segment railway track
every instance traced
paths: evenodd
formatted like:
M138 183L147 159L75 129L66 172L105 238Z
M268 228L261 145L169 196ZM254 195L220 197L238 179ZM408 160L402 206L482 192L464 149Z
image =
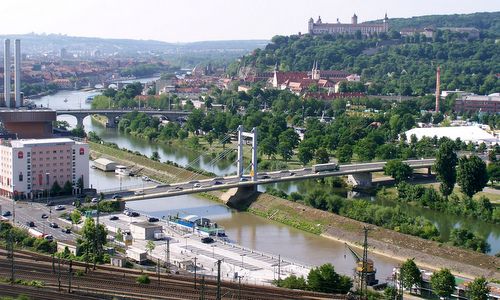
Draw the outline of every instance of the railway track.
M72 276L72 289L78 294L99 295L102 300L103 295L117 296L123 299L200 299L201 281L198 277L197 289L194 289L193 277L167 274L161 274L159 284L157 282L157 274L138 270L118 268L110 266L98 266L97 270L91 272L83 276ZM52 257L23 250L16 251L15 256L16 266L15 277L30 280L36 279L44 281L48 289L58 288L57 274L52 273ZM256 299L260 300L293 299L344 299L343 295L331 295L320 293L293 290L270 287L241 284L241 299L250 300ZM221 287L222 299L238 299L239 291L238 283L222 282ZM5 249L0 249L0 276L10 278L10 261L6 259L6 253ZM205 280L204 295L205 299L216 299L217 282L212 280ZM61 264L61 281L67 292L68 272L68 264ZM151 283L147 285L142 285L135 282L137 276L144 273L150 275ZM73 269L83 271L86 263L73 262ZM57 272L58 267L56 259L55 268Z

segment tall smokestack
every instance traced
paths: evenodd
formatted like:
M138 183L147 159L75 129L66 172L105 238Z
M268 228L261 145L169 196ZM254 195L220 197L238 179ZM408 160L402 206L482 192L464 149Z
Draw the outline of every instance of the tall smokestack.
M440 68L438 65L436 75L436 92L435 90L436 95L435 112L438 113L440 109Z
M11 107L10 98L11 87L10 85L11 81L10 66L10 41L9 39L5 39L4 44L4 94L5 106L10 108Z
M15 56L14 60L15 64L15 107L18 108L22 106L21 99L21 47L20 40L16 38L15 43Z

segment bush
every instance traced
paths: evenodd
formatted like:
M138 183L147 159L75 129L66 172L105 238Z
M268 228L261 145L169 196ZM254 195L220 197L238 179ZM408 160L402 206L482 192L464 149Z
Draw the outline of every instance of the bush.
M138 276L136 280L137 283L142 284L149 284L150 282L149 276L145 274Z

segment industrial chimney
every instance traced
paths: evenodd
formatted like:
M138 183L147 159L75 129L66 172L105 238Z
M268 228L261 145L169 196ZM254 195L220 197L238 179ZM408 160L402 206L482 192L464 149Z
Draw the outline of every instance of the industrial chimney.
M15 43L15 56L14 60L15 64L15 107L18 108L22 106L21 95L21 49L20 40L16 38Z
M440 109L440 68L438 65L436 75L436 89L435 94L436 94L435 112L438 113Z
M11 106L10 98L11 88L10 60L10 41L9 39L5 39L4 44L4 96L5 106L10 108Z

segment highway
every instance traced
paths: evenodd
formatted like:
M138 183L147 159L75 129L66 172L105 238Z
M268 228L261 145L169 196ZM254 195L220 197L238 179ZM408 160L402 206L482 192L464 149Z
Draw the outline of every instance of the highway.
M247 187L265 184L321 178L333 176L340 176L359 173L383 172L383 168L386 162L372 162L370 163L364 163L340 165L338 170L333 171L313 172L312 168L307 168L269 172L262 172L258 174L256 181L252 181L250 176L246 175L241 179L235 175L231 176L199 180L194 180L186 182L171 184L161 184L151 187L123 191L107 192L106 194L108 198L114 195L119 195L126 201L130 201L163 197L174 196L240 187ZM432 167L436 159L422 159L418 160L410 160L404 161L413 169Z

